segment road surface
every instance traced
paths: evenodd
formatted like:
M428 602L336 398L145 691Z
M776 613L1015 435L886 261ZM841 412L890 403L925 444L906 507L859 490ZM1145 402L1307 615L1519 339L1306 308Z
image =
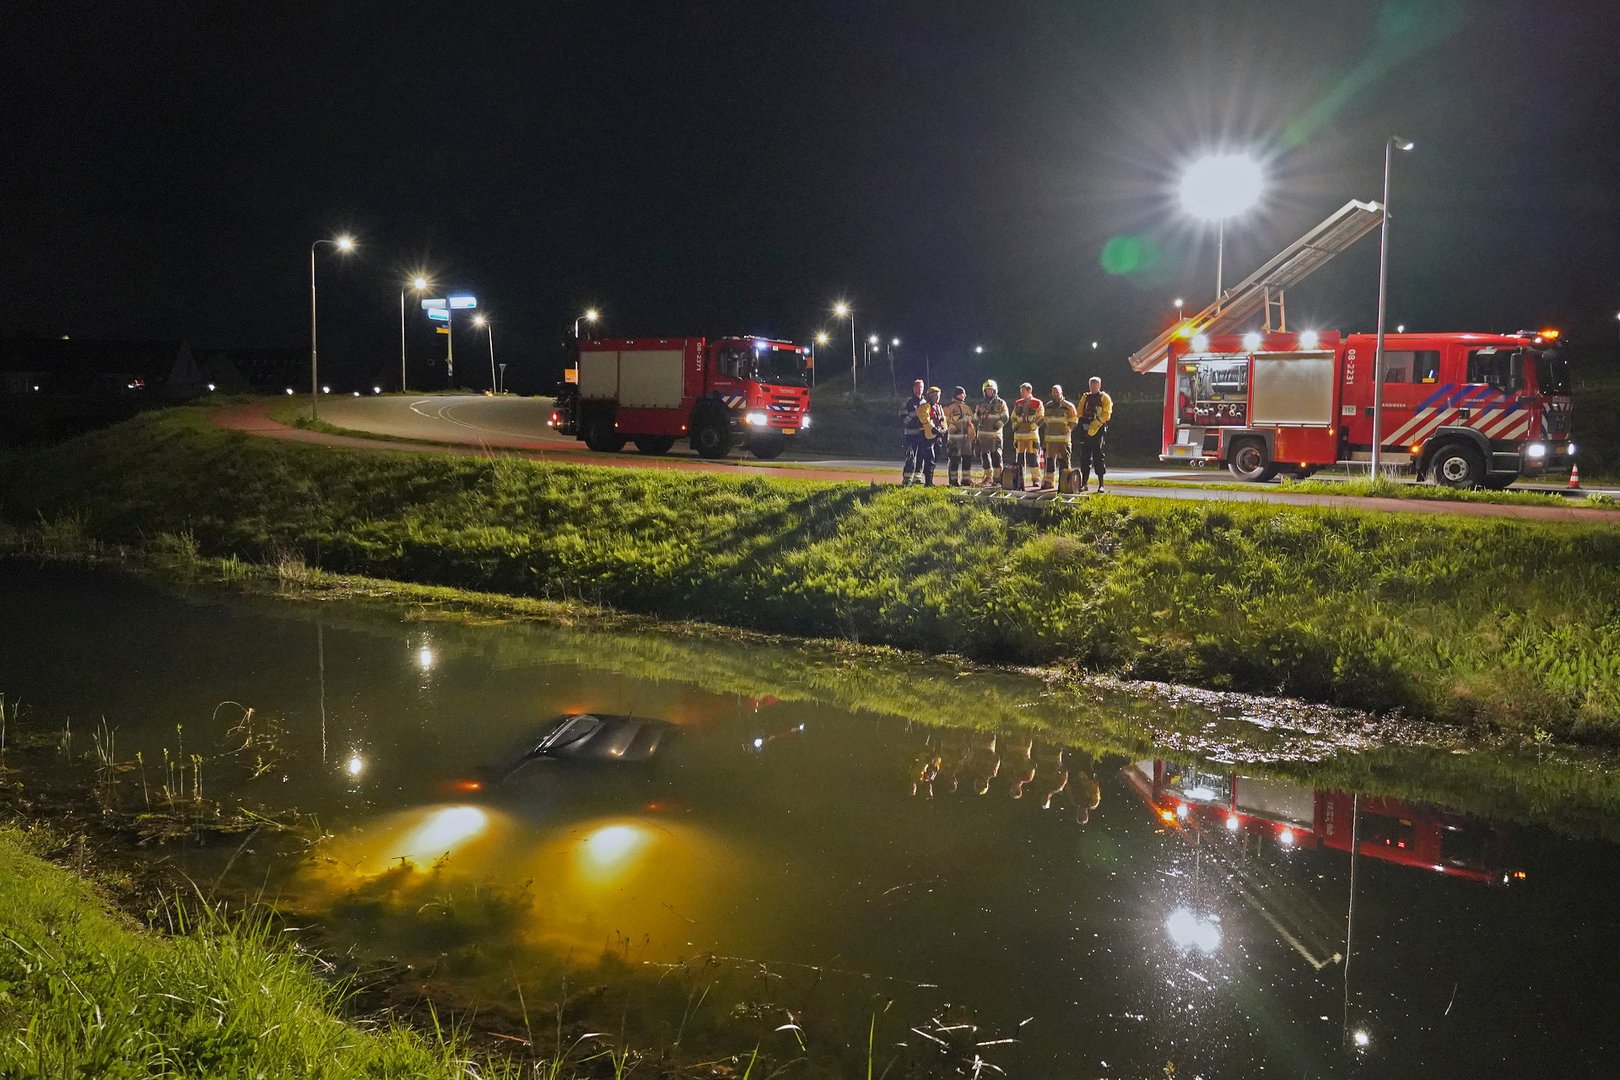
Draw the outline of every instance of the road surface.
M700 458L681 445L667 455L650 456L631 450L615 454L592 453L574 438L556 435L546 427L550 399L468 395L434 396L389 395L323 398L319 418L334 426L388 437L391 441L302 430L278 423L269 416L279 402L265 401L221 408L213 415L217 426L286 440L320 445L469 454L511 453L536 459L622 467L639 467L822 480L892 483L899 481L899 460L876 461L796 453L768 464L742 454L718 461ZM1176 500L1256 501L1289 505L1345 506L1408 513L1428 513L1573 521L1601 521L1620 525L1620 511L1578 506L1529 506L1303 494L1256 484L1252 491L1142 486L1139 480L1212 481L1227 479L1223 470L1199 472L1178 468L1111 468L1108 474L1111 493Z

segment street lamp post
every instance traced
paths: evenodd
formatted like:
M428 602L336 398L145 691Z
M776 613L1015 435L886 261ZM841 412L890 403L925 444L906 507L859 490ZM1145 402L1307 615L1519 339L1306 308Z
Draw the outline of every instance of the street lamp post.
M406 338L405 305L406 289L402 288L400 296L400 330L401 352L401 393L407 392L406 362ZM429 283L424 276L416 275L407 286L411 292L419 293L428 288Z
M899 338L893 338L890 344L890 348L888 352L888 364L891 377L891 393L897 393L897 389L894 358L895 352L899 349L901 342Z
M1387 269L1389 206L1392 159L1394 150L1411 151L1416 144L1399 136L1391 136L1385 143L1384 183L1380 238L1376 339L1373 378L1373 414L1370 474L1373 480L1378 479L1382 458L1382 418Z
M1237 215L1253 206L1259 199L1264 181L1262 167L1246 154L1224 154L1207 156L1193 163L1184 175L1179 192L1183 208L1192 216L1218 224L1216 304L1224 300L1224 224L1226 219Z
M580 327L579 325L582 320L590 323L595 323L599 318L599 313L598 309L590 308L574 320L574 339L578 343L580 332Z
M850 324L851 360L851 398L855 396L857 389L856 345L856 334L854 313L852 308L845 301L839 301L833 308L834 315L839 318L848 317Z
M491 394L499 393L493 345L493 330L492 325L486 315L478 314L473 321L475 326L485 330L488 338L491 378Z
M824 330L815 334L811 350L810 380L813 388L816 380L816 347L824 347L831 341L829 336Z
M317 420L319 387L317 338L316 276L316 264L315 255L317 247L323 244L330 244L345 253L353 250L355 243L351 235L344 234L332 239L318 239L310 245L310 305L311 327L311 420Z

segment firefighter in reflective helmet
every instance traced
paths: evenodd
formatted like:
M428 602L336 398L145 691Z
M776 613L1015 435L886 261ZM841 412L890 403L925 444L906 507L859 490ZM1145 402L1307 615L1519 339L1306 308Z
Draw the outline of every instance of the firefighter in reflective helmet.
M1032 490L1038 488L1040 480L1038 457L1041 424L1044 417L1042 402L1032 395L1032 385L1026 382L1020 384L1018 397L1011 408L1015 466L1021 470L1022 486Z
M1043 488L1054 489L1070 466L1071 450L1071 432L1079 420L1079 413L1075 405L1064 397L1062 386L1055 383L1051 389L1052 397L1044 405L1045 430L1044 434L1045 468Z
M928 445L923 437L919 411L924 404L924 382L920 378L913 382L911 395L902 405L899 412L905 453L902 475L902 485L913 484L915 475L921 471L923 454Z
M999 395L996 380L986 379L982 387L984 398L975 408L975 423L978 456L985 470L983 486L991 486L999 482L1002 468L1003 431L1010 418L1008 405Z
M970 483L975 440L974 409L966 401L967 392L964 387L958 386L953 389L952 401L943 408L948 440L949 486L965 486Z

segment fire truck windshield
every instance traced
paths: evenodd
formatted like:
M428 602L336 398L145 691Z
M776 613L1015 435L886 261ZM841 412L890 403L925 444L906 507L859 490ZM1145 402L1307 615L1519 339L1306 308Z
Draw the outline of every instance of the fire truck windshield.
M755 379L761 383L789 386L807 386L805 361L802 354L791 348L770 348L757 350L757 359L755 365Z
M1554 394L1561 395L1570 393L1568 364L1556 350L1535 352L1535 367L1538 390L1543 394Z

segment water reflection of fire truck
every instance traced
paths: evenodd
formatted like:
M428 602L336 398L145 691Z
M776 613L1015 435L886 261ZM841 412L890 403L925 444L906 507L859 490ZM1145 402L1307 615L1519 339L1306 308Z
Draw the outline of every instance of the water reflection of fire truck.
M1513 837L1508 829L1437 806L1363 795L1357 806L1351 793L1316 790L1282 781L1230 773L1157 759L1136 762L1126 767L1125 776L1164 824L1270 838L1283 847L1324 848L1349 852L1359 816L1359 854L1460 879L1503 885L1524 879L1526 873L1514 863Z

